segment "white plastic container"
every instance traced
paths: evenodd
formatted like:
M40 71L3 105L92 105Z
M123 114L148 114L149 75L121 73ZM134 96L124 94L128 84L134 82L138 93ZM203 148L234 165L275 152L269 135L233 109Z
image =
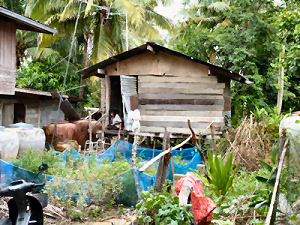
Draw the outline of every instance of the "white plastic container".
M19 138L17 132L13 130L7 129L3 128L5 127L0 127L0 158L5 161L9 162L13 159L17 157L19 148Z
M17 132L19 140L19 148L18 155L21 155L27 152L29 148L31 148L35 151L44 151L45 145L45 134L43 129L39 128L23 128L25 127L20 128L16 127L18 128L8 128L5 130L13 130Z
M280 135L282 132L282 128L286 128L287 133L289 133L295 138L299 141L300 141L300 117L298 113L297 111L297 113L293 113L291 117L287 117L282 120L280 124Z

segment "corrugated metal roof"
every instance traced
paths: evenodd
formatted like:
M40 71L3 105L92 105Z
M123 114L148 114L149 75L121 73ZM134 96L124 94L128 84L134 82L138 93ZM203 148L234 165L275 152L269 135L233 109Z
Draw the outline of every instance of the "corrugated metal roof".
M42 33L53 34L53 35L58 32L53 28L34 20L33 19L19 14L1 6L0 7L0 19L11 21L17 25L17 29L18 29L33 31Z
M26 88L17 88L16 86L15 91L16 93L31 94L33 95L44 96L52 98L52 96L50 92L39 90L32 89ZM65 98L69 100L71 102L88 102L88 100L79 98L79 97L74 96L70 95L63 95L63 98Z
M41 96L45 96L52 97L50 93L51 92L49 92L38 90L26 88L17 88L16 86L15 91L15 92L29 94L37 95Z
M243 83L249 84L253 83L243 76L237 73L223 68L206 62L192 57L181 53L167 48L157 44L153 42L147 42L147 43L138 47L122 53L109 58L92 66L83 69L78 72L82 74L85 76L82 77L87 78L98 74L97 70L99 69L103 69L107 66L111 65L115 63L143 53L147 51L152 51L156 52L161 51L189 60L209 66L209 69L214 72L234 80L242 82Z

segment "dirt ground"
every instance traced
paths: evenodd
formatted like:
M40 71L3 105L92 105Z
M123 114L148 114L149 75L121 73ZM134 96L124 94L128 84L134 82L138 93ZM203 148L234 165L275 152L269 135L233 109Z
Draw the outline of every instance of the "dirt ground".
M69 219L65 217L60 216L48 212L50 211L48 210L53 211L52 205L48 205L44 210L44 224L47 225L79 225L83 224L90 225L128 225L135 221L136 217L136 213L133 211L128 210L128 212L122 215L117 215L108 216L104 218L99 218L89 219L86 221L77 222L73 222ZM10 198L11 197L3 197L1 198L0 199L0 219L3 218L8 217L8 210L7 203Z

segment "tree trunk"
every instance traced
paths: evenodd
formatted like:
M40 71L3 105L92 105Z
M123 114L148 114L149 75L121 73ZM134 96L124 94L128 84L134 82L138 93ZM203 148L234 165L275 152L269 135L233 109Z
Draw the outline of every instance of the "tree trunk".
M160 160L157 172L155 184L154 191L155 193L160 192L162 192L163 186L165 182L168 168L168 164L170 159L170 156L167 156L167 155L163 157ZM170 146L170 134L167 130L166 128L165 128L163 144L162 149L162 151L166 151Z
M284 89L284 73L283 60L282 58L285 52L285 45L282 45L282 49L281 56L279 58L279 64L280 62L279 69L278 86L278 92L277 105L277 109L279 115L281 113L283 97Z

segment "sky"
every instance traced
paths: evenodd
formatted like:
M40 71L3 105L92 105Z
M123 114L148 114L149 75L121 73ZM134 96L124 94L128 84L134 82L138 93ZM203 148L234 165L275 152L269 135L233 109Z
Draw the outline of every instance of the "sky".
M161 4L155 9L158 13L168 18L173 20L175 23L180 17L178 14L182 7L182 0L173 0L173 4L170 6L165 7Z
M165 7L160 3L158 7L156 7L156 11L160 14L166 16L168 18L173 20L173 22L177 22L177 20L182 18L182 16L178 16L178 12L181 10L182 6L182 4L183 0L173 0L173 4L171 6ZM282 3L282 1L280 0L274 0L274 2L278 4Z

